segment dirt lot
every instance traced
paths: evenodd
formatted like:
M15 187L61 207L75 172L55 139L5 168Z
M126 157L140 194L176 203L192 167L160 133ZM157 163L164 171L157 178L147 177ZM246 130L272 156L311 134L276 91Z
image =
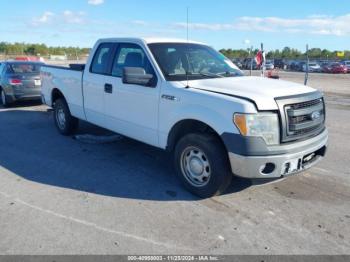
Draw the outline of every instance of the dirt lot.
M308 85L327 93L339 94L343 94L350 95L350 74L334 74L314 73L310 73L308 80ZM279 71L278 74L282 80L291 81L299 83L304 84L305 73L297 72ZM261 71L253 71L253 75L260 75ZM249 71L245 71L245 74L249 75Z
M327 124L330 134L328 157L308 172L269 184L257 185L248 180L235 179L231 187L225 195L205 200L198 199L186 192L175 178L170 156L152 147L124 138L108 143L92 143L58 135L53 124L52 114L46 106L29 103L22 103L11 109L0 109L0 254L148 254L153 253L193 254L350 254L350 150L349 131L350 97L341 95L327 95ZM333 93L333 87L340 93L349 93L349 74L340 80L334 76L312 75L310 84ZM105 135L109 132L84 123L79 130L79 134ZM301 82L302 76L290 74L286 78Z

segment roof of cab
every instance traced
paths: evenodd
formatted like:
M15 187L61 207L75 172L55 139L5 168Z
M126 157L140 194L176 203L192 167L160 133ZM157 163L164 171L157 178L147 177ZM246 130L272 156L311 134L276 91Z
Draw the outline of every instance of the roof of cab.
M203 43L199 42L190 40L173 38L161 38L157 37L141 38L132 37L128 38L123 37L121 38L110 38L100 39L99 42L103 42L114 41L112 42L121 41L126 42L128 41L137 43L138 42L144 42L145 44L160 43L184 43L199 44L206 45Z

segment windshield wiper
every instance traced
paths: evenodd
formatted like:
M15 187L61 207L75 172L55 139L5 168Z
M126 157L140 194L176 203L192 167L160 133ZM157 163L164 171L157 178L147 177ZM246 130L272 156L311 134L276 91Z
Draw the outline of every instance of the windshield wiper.
M237 76L237 75L235 72L231 72L228 71L219 73L217 74L220 75L223 77Z
M223 78L226 77L220 74L213 73L207 72L200 72L198 73L202 76L205 76L215 78Z

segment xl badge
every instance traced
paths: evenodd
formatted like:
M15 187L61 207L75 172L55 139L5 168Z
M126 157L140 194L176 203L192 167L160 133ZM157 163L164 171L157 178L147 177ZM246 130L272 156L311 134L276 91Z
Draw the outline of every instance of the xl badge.
M312 120L316 120L320 118L321 116L321 115L320 111L316 111L311 114L311 118Z

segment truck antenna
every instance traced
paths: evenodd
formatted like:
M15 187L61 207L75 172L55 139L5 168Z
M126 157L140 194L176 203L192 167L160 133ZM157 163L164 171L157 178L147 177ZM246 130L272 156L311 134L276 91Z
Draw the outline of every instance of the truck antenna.
M187 19L186 17L187 21L187 43L189 40L189 7L187 7Z

